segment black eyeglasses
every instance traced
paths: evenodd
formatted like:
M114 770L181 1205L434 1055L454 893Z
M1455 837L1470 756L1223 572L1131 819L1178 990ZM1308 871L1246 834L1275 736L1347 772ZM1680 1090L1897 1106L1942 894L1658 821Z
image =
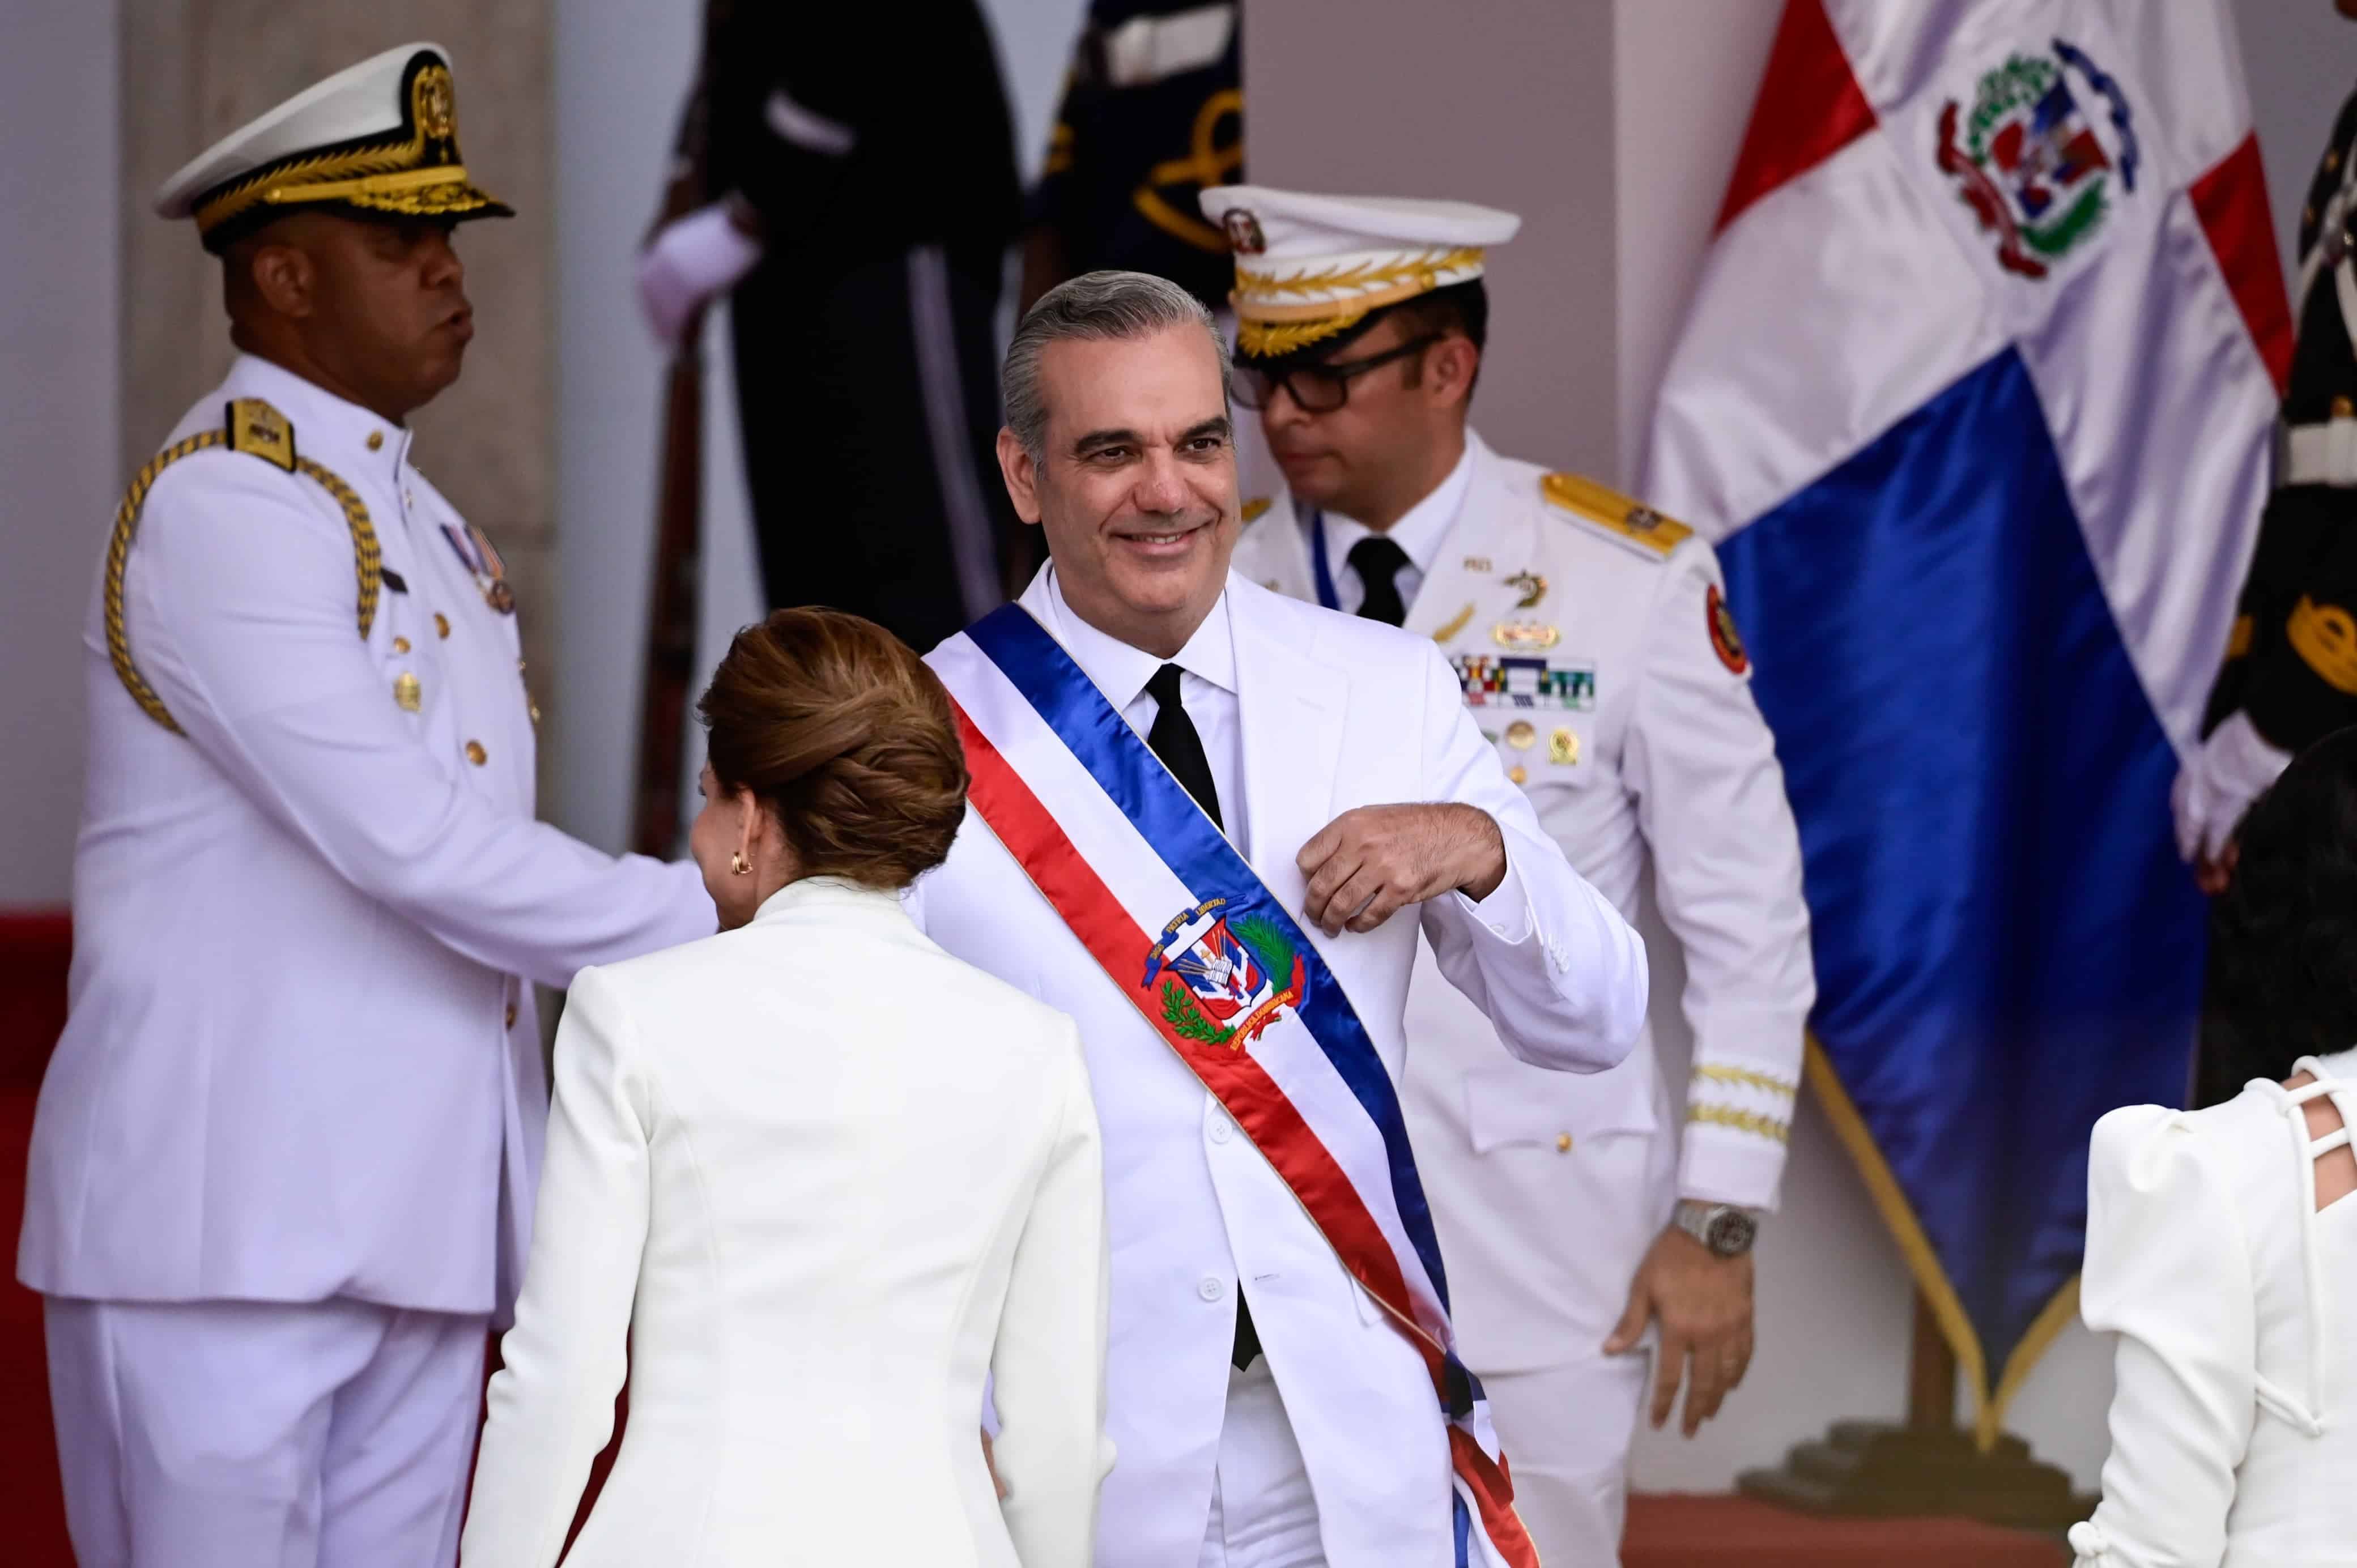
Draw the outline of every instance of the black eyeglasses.
M1321 413L1337 411L1347 404L1351 380L1369 371L1416 353L1440 340L1447 334L1433 331L1374 355L1354 360L1302 364L1278 370L1244 363L1236 364L1232 390L1237 404L1257 412L1270 406L1278 389L1286 392L1304 413Z

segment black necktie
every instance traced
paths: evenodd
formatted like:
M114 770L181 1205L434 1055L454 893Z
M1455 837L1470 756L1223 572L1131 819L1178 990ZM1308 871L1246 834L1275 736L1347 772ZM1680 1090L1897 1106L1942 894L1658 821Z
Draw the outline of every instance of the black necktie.
M1364 595L1357 615L1396 627L1404 624L1405 607L1395 580L1398 573L1412 564L1405 550L1384 535L1372 534L1352 546L1347 559L1363 585Z
M1223 822L1213 779L1199 733L1182 704L1180 695L1181 667L1164 663L1148 682L1146 689L1157 701L1157 712L1146 737L1148 746L1211 819L1223 829Z
M1217 792L1200 735L1180 700L1181 668L1166 662L1147 682L1146 691L1155 698L1158 710L1146 736L1148 746L1214 823L1224 829ZM1232 1360L1236 1369L1243 1369L1261 1354L1261 1346L1240 1283Z

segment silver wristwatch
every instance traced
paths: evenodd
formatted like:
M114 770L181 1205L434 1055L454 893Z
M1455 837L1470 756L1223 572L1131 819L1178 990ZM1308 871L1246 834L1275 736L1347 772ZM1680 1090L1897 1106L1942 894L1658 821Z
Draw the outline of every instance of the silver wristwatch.
M1758 1221L1756 1212L1738 1206L1680 1200L1673 1216L1675 1227L1708 1250L1716 1257L1727 1259L1741 1256L1750 1250L1757 1236Z

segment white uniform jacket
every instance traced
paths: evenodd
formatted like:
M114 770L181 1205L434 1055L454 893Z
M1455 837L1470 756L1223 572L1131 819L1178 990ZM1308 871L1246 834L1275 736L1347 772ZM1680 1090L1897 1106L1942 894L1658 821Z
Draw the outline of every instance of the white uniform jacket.
M1103 1442L1106 1259L1099 1139L1080 1041L1071 1021L942 952L914 929L893 894L814 878L774 893L745 928L578 977L559 1033L547 1170L525 1284L494 1380L461 1556L466 1568L547 1568L557 1557L628 1366L631 1408L617 1465L567 1562L571 1568L717 1568L792 1563L950 1568L1088 1568L1099 1485L1114 1456ZM974 1425L987 1369L1006 1423L995 1453L1006 1502L995 1497Z
M1627 1062L1581 1079L1534 1071L1497 1051L1491 1027L1421 959L1410 998L1407 1111L1437 1213L1469 1363L1479 1372L1524 1371L1594 1355L1621 1313L1634 1270L1679 1196L1770 1208L1775 1204L1814 990L1796 829L1712 551L1703 539L1588 482L1500 456L1469 432L1470 482L1409 609L1405 629L1434 639L1458 670L1472 719L1572 864L1633 921L1649 846L1659 908L1684 951L1684 1012L1696 1038L1681 1151L1649 1028ZM1297 597L1317 596L1307 521L1281 496L1245 531L1235 572Z
M174 431L173 441L222 426L231 399L265 399L291 426L295 456L339 478L365 510L382 553L382 580L367 638L360 636L353 526L321 480L227 446L196 451L163 467L146 496L122 586L130 659L184 734L144 712L110 663L102 582L87 621L88 773L76 860L70 1014L38 1104L17 1277L52 1295L143 1301L359 1299L393 1306L474 1314L499 1309L522 1256L546 1098L529 981L562 987L577 969L708 934L716 919L694 867L604 855L535 821L533 731L515 629L442 532L462 520L408 462L410 432L251 356Z
M1103 1134L1113 1271L1108 1429L1119 1456L1103 1494L1097 1561L1102 1568L1194 1568L1202 1545L1223 1413L1239 1280L1305 1457L1332 1568L1393 1568L1449 1560L1450 1466L1440 1408L1418 1353L1344 1268L1272 1167L1092 958L977 816L970 815L947 864L916 883L910 904L935 941L1076 1018L1086 1047ZM1403 1009L1419 929L1429 936L1443 971L1496 1020L1506 1048L1541 1067L1590 1072L1621 1060L1641 1029L1647 985L1642 944L1617 912L1564 861L1466 715L1452 677L1426 640L1278 597L1232 575L1223 605L1232 633L1241 729L1243 815L1251 865L1281 905L1298 912L1306 882L1295 861L1302 845L1350 807L1451 800L1478 806L1497 819L1525 903L1517 940L1500 935L1460 894L1436 898L1366 934L1308 934L1345 990L1396 1082L1405 1047ZM1065 635L1045 571L1019 601L1054 635Z

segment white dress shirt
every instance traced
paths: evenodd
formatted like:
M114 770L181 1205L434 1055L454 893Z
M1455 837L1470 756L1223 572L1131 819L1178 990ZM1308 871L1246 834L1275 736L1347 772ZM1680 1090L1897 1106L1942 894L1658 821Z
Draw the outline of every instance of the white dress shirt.
M1146 686L1165 661L1181 668L1180 701L1200 736L1217 792L1224 832L1241 854L1251 854L1244 797L1241 785L1241 748L1235 657L1225 592L1175 657L1167 661L1117 639L1088 624L1067 604L1052 565L1049 572L1049 601L1056 624L1047 628L1142 739L1148 734L1160 707Z
M1470 489L1474 467L1474 446L1469 440L1453 468L1441 483L1383 532L1409 558L1394 580L1403 604L1412 604L1437 562ZM1329 511L1322 513L1329 563L1340 610L1355 615L1365 598L1365 585L1349 560L1351 551L1360 541L1373 536L1377 531L1349 518Z

